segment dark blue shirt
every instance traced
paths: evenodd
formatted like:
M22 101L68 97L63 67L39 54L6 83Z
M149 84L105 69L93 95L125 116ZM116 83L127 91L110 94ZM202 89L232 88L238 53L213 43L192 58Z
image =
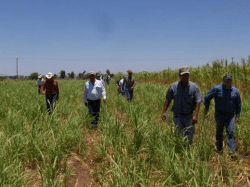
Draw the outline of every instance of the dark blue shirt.
M198 86L194 83L190 81L189 81L185 87L182 85L181 81L177 81L171 85L166 95L166 99L170 101L170 103L173 98L174 102L173 106L171 110L175 113L184 114L192 113L195 109L196 104L201 102L202 100L201 94Z
M217 85L212 88L205 96L204 101L205 99L205 109L208 110L209 110L209 108L210 102L212 98L215 98L215 111L226 113L236 113L236 117L238 117L240 116L241 106L241 101L240 94L238 90L238 89L233 86L230 87L230 89L225 89L225 87L222 83L221 85Z

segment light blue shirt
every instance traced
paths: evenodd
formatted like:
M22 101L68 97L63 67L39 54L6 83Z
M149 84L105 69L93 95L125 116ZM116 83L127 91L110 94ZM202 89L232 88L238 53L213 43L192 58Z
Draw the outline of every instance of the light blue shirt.
M179 80L171 85L166 95L166 99L170 101L174 100L174 102L173 106L171 110L175 113L182 114L187 114L192 113L195 109L196 104L202 102L202 99L200 91L198 86L194 83L190 81L187 84L185 88Z
M106 99L106 92L105 88L100 80L95 80L95 82L93 85L91 81L87 81L85 84L84 89L84 101L86 104L87 100L96 100L101 98L102 95L103 99Z

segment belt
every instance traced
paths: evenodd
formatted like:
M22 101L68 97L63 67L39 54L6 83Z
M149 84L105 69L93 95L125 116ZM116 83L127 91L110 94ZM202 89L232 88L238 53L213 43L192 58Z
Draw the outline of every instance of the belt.
M177 113L175 114L182 115L187 115L185 116L193 114L193 112L189 112L191 113Z

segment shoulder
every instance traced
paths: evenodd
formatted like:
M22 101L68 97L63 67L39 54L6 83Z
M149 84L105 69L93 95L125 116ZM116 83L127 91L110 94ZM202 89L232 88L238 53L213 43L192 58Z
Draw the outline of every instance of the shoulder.
M239 91L236 87L232 86L232 91L239 93Z
M177 81L173 83L169 86L172 88L176 88L180 82L181 81Z
M96 80L96 84L98 85L102 85L102 84L101 80Z

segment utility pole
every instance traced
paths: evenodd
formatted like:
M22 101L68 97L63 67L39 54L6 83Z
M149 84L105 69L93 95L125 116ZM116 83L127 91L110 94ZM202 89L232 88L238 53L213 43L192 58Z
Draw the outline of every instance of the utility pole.
M18 58L16 58L16 75L18 79Z

